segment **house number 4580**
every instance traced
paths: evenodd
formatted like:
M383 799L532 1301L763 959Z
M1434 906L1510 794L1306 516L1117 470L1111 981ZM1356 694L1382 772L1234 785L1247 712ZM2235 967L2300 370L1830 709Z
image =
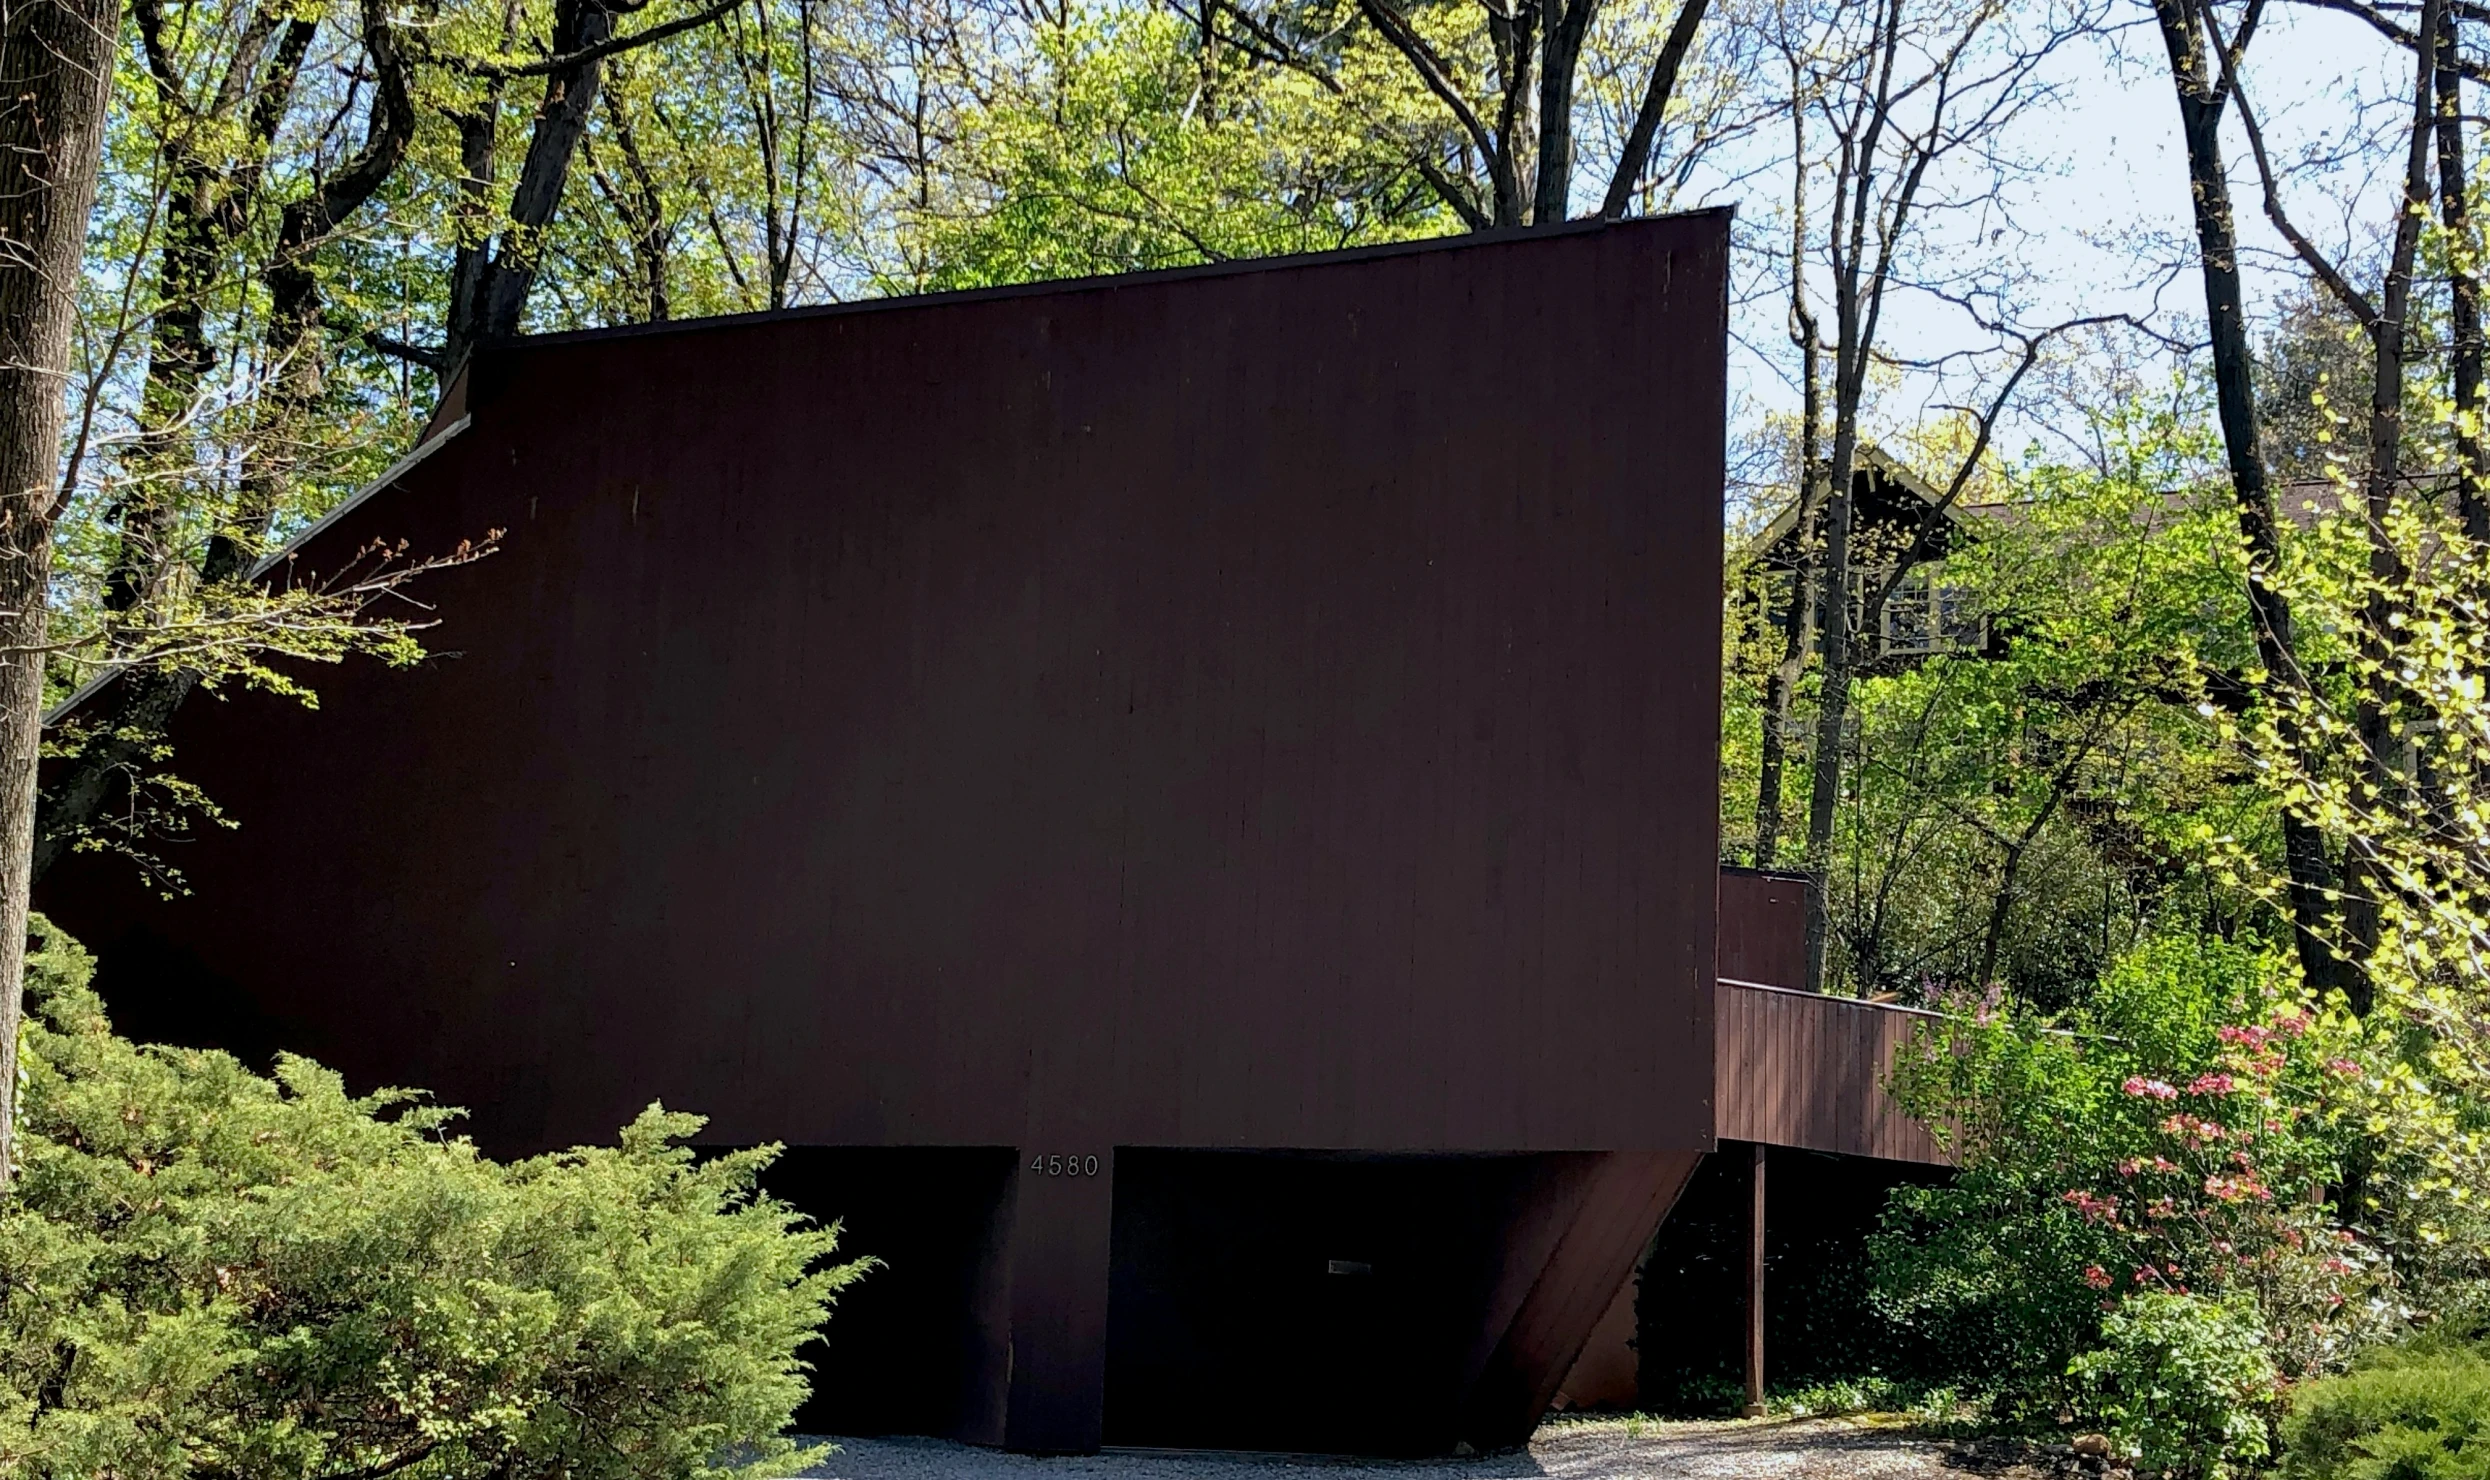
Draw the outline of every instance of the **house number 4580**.
M1099 1174L1100 1162L1096 1155L1041 1155L1034 1156L1028 1169L1032 1172L1051 1177L1094 1177Z

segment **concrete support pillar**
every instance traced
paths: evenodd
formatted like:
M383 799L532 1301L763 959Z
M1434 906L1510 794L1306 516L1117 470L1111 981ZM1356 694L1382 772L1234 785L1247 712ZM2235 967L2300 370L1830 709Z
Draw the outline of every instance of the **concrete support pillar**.
M1767 1147L1759 1142L1752 1146L1750 1199L1746 1241L1745 1338L1744 1369L1746 1389L1744 1415L1758 1418L1765 1412L1765 1298Z
M1109 1287L1113 1170L1113 1147L1069 1145L1021 1148L1010 1238L1010 1357L1004 1443L1009 1450L1046 1454L1087 1454L1099 1449L1102 1432Z

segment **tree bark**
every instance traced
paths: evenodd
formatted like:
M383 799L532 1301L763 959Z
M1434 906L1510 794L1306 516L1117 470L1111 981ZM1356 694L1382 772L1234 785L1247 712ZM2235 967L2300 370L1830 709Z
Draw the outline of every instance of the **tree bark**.
M2377 310L2367 326L2372 347L2372 387L2364 493L2372 589L2365 605L2361 647L2373 673L2388 673L2394 586L2405 573L2388 528L2400 482L2408 321L2421 227L2428 214L2431 146L2438 120L2432 94L2438 59L2426 50L2417 54L2404 190ZM2342 919L2349 968L2342 983L2354 1012L2367 1015L2373 994L2363 964L2378 945L2381 910L2375 891L2384 881L2372 878L2358 847L2347 850L2342 869ZM2405 785L2387 694L2364 685L2357 704L2357 723L2368 780L2382 797ZM2424 36L2438 33L2443 0L2425 0L2421 21Z
M202 587L245 578L258 554L295 473L289 446L316 407L322 384L318 361L322 300L314 258L323 245L385 185L402 162L416 127L411 56L404 48L388 0L363 0L364 49L374 77L363 146L338 169L284 206L263 278L271 300L262 346L272 379L263 391L255 419L256 445L232 507L220 511L196 575ZM152 763L154 747L201 677L191 668L129 670L101 701L111 708L83 750L63 762L37 802L27 863L31 878L39 878L81 839L106 801Z
M1795 551L1789 612L1781 657L1767 680L1756 806L1756 866L1769 869L1777 862L1786 760L1795 722L1795 696L1817 638L1817 532L1826 484L1821 476L1822 350L1820 326L1810 300L1805 279L1810 201L1805 181L1806 137L1802 72L1794 60L1790 68L1793 159L1801 162L1793 177L1791 234L1789 240L1790 334L1801 355L1802 401L1798 456L1799 495L1792 535ZM1699 9L1703 0L1686 0L1680 16Z
M595 55L548 76L544 96L511 200L509 222L482 277L478 322L487 341L516 335L542 256L544 235L557 211L573 159L593 113L602 76L603 57ZM614 13L598 0L558 0L551 48L558 57L599 48L613 37Z
M2268 691L2301 681L2289 599L2274 585L2281 566L2276 510L2262 453L2231 195L2218 132L2229 92L2208 64L2203 34L2190 0L2155 0L2154 11L2168 51L2182 126L2207 312L2218 412L2232 486L2235 517L2247 560L2246 585L2253 638ZM2281 823L2295 945L2306 980L2320 988L2343 985L2346 965L2321 934L2337 879L2317 829L2286 811Z
M161 110L176 121L167 143L173 187L167 194L164 244L158 255L156 298L140 405L141 444L133 460L136 476L117 498L122 545L106 577L102 604L112 612L135 611L159 593L178 556L166 546L177 526L178 490L191 485L192 422L217 350L208 329L208 296L230 268L225 255L246 227L267 154L293 95L317 21L285 18L273 6L255 13L212 100L194 108L178 63L163 43L164 18L159 0L134 0L132 11ZM221 159L207 152L223 144L234 116L248 105L236 156ZM263 77L257 65L272 36L276 44Z
M1783 793L1790 738L1797 732L1796 693L1817 637L1817 526L1824 499L1824 482L1819 473L1812 404L1808 430L1802 440L1804 458L1798 514L1793 536L1797 542L1788 616L1781 657L1768 676L1757 793L1755 861L1758 868L1773 868L1778 859ZM1816 399L1812 384L1807 399Z
M14 1177L17 1062L29 903L29 871L43 706L51 537L59 505L57 480L65 415L64 392L87 223L95 195L118 32L118 0L0 0L0 1192Z
M1656 61L1616 168L1612 174L1600 213L1602 219L1620 219L1632 204L1648 162L1651 149L1674 92L1675 84L1707 10L1708 0L1681 0L1681 7Z
M1852 630L1849 571L1855 510L1853 487L1857 446L1857 420L1854 399L1849 415L1837 410L1832 454L1828 461L1823 564L1818 610L1822 652L1822 674L1811 770L1806 863L1817 884L1809 892L1805 944L1805 966L1808 990L1824 990L1830 929L1830 853L1841 780L1843 733L1847 726L1855 638ZM1837 406L1852 394L1837 387ZM1844 341L1854 336L1845 328Z
M1569 214L1573 153L1571 117L1579 58L1587 30L1597 8L1597 0L1544 0L1539 92L1539 134L1532 222L1542 224L1564 221Z
M2481 423L2484 351L2479 272L2469 221L2467 166L2460 93L2458 18L2451 7L2442 12L2436 40L2436 141L2441 220L2448 239L2452 391L2458 414L2455 439L2459 477L2458 502L2464 529L2473 541L2490 543L2490 491L2483 486L2490 467L2485 461L2485 439Z

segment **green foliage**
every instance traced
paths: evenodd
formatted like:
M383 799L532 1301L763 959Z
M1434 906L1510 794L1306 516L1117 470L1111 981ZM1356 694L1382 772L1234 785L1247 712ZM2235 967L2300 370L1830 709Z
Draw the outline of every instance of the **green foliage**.
M1068 9L1062 24L1042 27L1032 39L1041 64L1027 89L1000 98L965 121L963 148L945 164L961 187L954 200L913 213L905 230L923 267L919 279L892 287L957 288L1302 252L1436 234L1458 226L1413 167L1405 144L1376 136L1370 114L1412 90L1395 84L1391 63L1353 51L1351 65L1363 62L1359 108L1301 73L1279 68L1207 64L1193 45L1194 30L1170 11L1100 5Z
M2284 1429L2287 1473L2299 1480L2483 1480L2490 1475L2490 1357L2472 1346L2422 1341L2406 1349L2383 1352L2354 1371L2309 1384L2295 1393Z
M827 1264L838 1239L753 1189L771 1149L699 1159L680 1144L701 1122L653 1106L623 1130L619 1143L498 1165L446 1130L453 1115L401 1090L349 1097L336 1074L294 1057L263 1078L221 1053L138 1047L114 1035L87 983L91 963L74 942L37 920L27 1036L21 1183L0 1210L0 1471L36 1477L250 1476L254 1480L392 1472L410 1477L698 1477L785 1474L803 1459L778 1434L807 1389L798 1353L866 1263Z
M2322 1371L2383 1334L2390 1308L2375 1297L2385 1274L2373 1249L2336 1224L2327 1196L2355 1133L2343 1107L2356 1079L2357 1029L2339 1014L2316 1018L2298 1006L2287 964L2276 955L2217 940L2161 939L2123 958L2081 1011L2053 1020L2001 998L1965 999L1921 1034L1895 1069L1898 1102L1943 1128L1962 1162L1951 1185L1898 1190L1874 1245L1879 1302L1891 1317L1922 1332L2009 1416L2049 1414L2070 1399L2063 1380L2077 1354L2098 1344L2107 1307L2145 1293L2231 1298L2257 1315L2268 1361L2291 1377Z
M2184 409L2123 407L2091 412L2100 461L2083 469L2039 463L1992 470L1963 537L1928 578L1952 600L1989 620L1994 637L1985 652L1871 662L1852 692L1856 731L1827 870L1831 918L1829 989L1920 994L1945 985L1978 988L2000 979L2026 1000L2052 1009L2074 1005L2127 949L2163 930L2226 932L2262 912L2249 892L2222 886L2205 868L2207 831L2276 851L2271 801L2257 793L2197 706L2199 660L2233 665L2244 655L2242 577L2222 499L2177 493L2203 474L2215 449ZM1730 654L1725 744L1725 836L1747 837L1761 722L1759 666L1779 657L1779 633L1760 645L1747 622ZM1802 795L1784 802L1784 832L1806 814ZM1800 685L1801 707L1813 703L1813 674Z
M2174 1476L2221 1476L2262 1460L2270 1454L2268 1415L2276 1400L2278 1382L2257 1313L2246 1302L2148 1290L2129 1296L2103 1323L2103 1345L2071 1363L2080 1419L2099 1426L2123 1455Z

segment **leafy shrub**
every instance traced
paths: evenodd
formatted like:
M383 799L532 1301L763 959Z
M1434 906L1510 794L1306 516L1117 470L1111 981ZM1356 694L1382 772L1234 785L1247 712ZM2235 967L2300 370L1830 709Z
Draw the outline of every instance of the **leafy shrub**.
M2423 1342L2406 1349L2382 1352L2349 1373L2307 1384L2296 1393L2284 1429L2288 1473L2300 1480L2490 1480L2490 1357L2459 1345Z
M784 1473L801 1459L778 1434L807 1390L799 1352L862 1263L823 1267L837 1240L753 1189L770 1150L699 1159L680 1144L701 1122L653 1106L622 1131L619 1144L498 1165L446 1130L452 1115L403 1090L351 1098L336 1074L294 1057L263 1078L221 1053L139 1047L113 1035L88 982L91 963L75 943L38 920L29 980L21 1182L0 1208L0 1472L38 1477L303 1477L696 1477Z
M1920 1333L2009 1418L2037 1422L2072 1400L2064 1382L2076 1355L2100 1344L2105 1315L2139 1294L2233 1296L2260 1320L2266 1354L2290 1380L2322 1373L2391 1331L2393 1310L2376 1296L2386 1276L2377 1250L2342 1227L2328 1198L2355 1134L2345 1107L2359 1076L2357 1033L2344 1016L2306 1011L2283 959L2219 940L2150 941L2108 972L2082 1011L2050 1019L1997 999L1965 999L1921 1033L1895 1066L1896 1100L1951 1136L1961 1164L1951 1184L1896 1192L1874 1245L1878 1301L1891 1318Z
M2223 1475L2270 1455L2269 1422L2278 1390L2277 1373L2266 1351L2261 1320L2248 1302L2157 1291L2130 1294L2103 1322L2103 1345L2070 1363L2080 1418L2103 1431L2123 1456L2169 1473L2193 1476Z

